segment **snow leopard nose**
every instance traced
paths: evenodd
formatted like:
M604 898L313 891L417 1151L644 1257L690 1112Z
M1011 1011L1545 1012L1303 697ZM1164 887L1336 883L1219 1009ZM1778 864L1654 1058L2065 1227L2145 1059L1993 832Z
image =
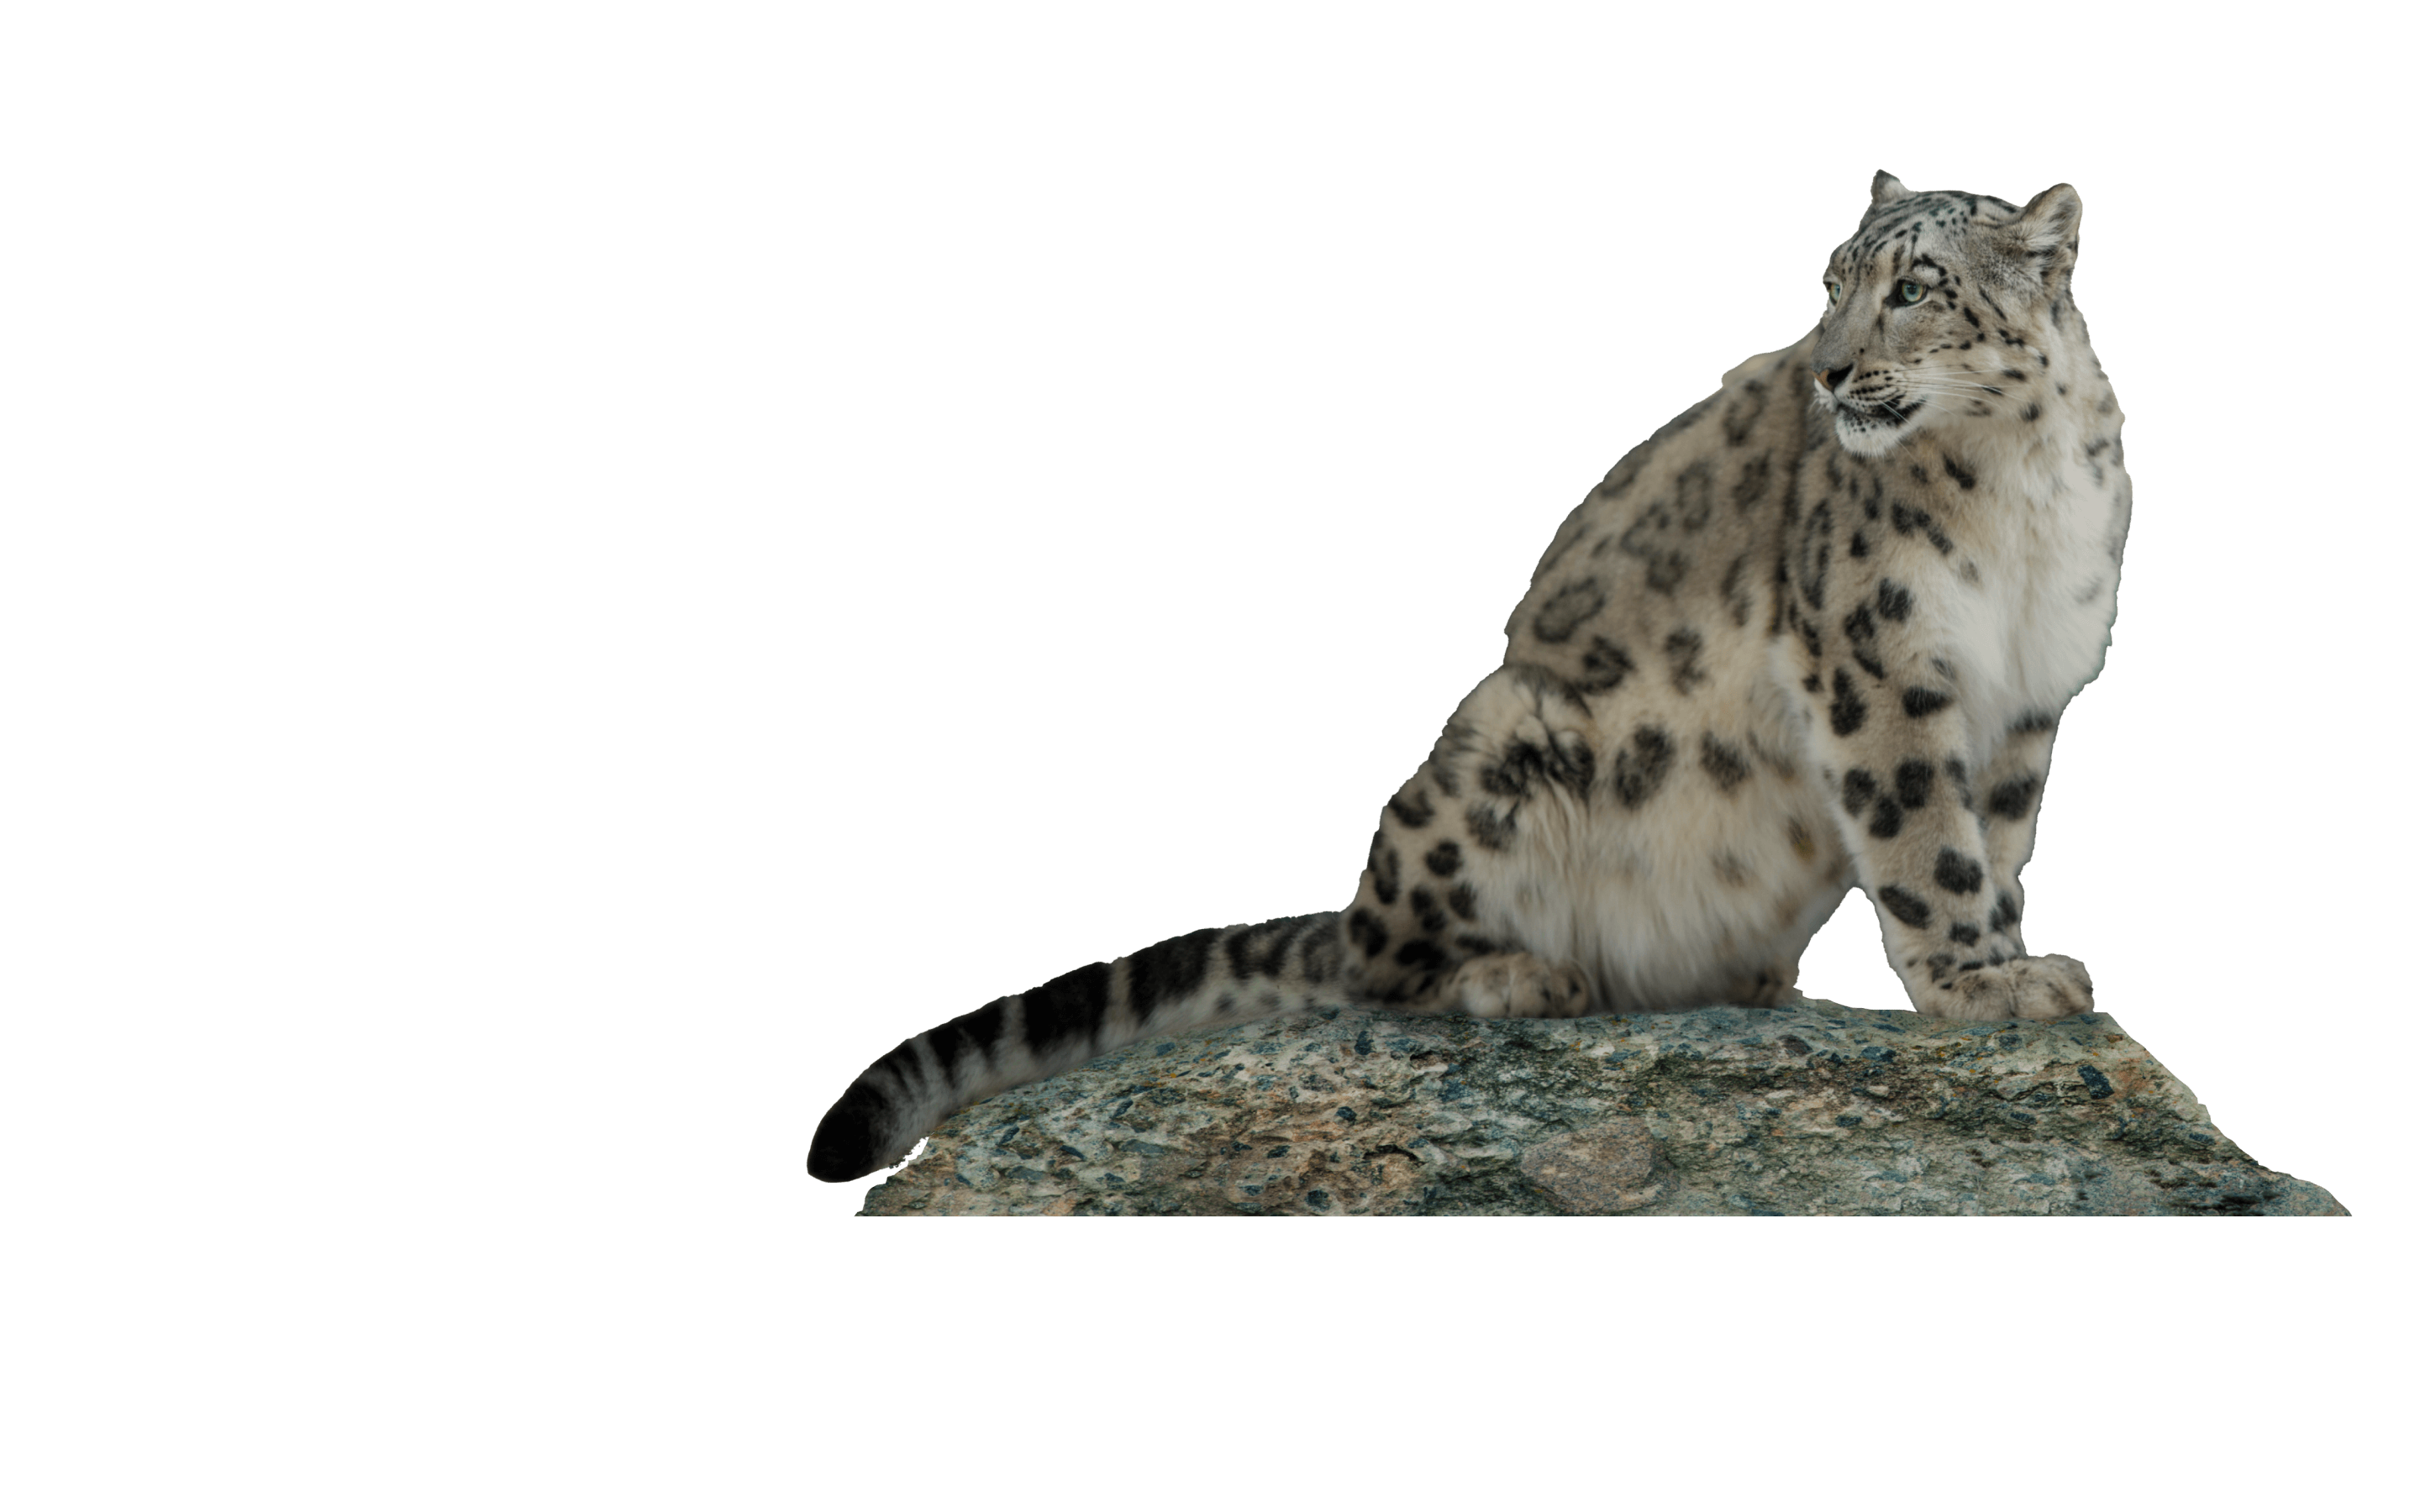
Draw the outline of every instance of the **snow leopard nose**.
M1849 377L1853 369L1853 364L1817 372L1817 380L1827 391L1836 390L1839 383Z

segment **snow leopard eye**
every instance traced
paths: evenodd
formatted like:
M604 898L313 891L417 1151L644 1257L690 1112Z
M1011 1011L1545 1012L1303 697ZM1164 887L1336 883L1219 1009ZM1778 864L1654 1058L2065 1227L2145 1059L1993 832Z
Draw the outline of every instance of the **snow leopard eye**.
M1826 283L1827 298L1827 304L1838 305L1841 292L1841 286L1838 282Z
M1908 280L1901 282L1898 289L1900 301L1902 306L1911 306L1921 301L1929 291L1925 285L1916 281Z

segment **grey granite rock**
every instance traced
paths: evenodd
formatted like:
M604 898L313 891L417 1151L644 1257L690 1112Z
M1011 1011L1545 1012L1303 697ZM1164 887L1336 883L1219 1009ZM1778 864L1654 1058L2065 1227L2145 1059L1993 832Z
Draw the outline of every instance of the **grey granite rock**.
M1350 1008L1247 1024L1192 1039L1150 1041L961 1111L938 1130L922 1154L868 1195L865 1214L2344 1214L2325 1190L2261 1167L2211 1125L2206 1108L2106 1014L2046 1024L1966 1025L1814 1002L1775 1011L1735 1008L1555 1021L1403 1017Z

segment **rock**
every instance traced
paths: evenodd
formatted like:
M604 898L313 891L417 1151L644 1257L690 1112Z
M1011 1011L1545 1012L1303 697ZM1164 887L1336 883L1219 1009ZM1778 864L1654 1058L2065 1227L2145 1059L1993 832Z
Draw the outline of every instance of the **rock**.
M883 1214L2345 1214L2320 1187L2262 1168L2214 1128L2195 1096L2104 1013L2049 1023L1962 1024L1812 1002L1774 1010L1730 1008L1553 1021L1400 1016L1352 1008L1245 1024L1191 1039L1149 1041L960 1111L936 1131L923 1153L868 1194L863 1213Z

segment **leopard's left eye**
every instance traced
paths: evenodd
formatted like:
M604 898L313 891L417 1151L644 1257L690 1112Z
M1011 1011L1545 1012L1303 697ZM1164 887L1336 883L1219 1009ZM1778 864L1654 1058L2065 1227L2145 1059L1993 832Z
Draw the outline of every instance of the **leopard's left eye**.
M1902 305L1913 305L1921 301L1928 292L1926 285L1915 281L1902 281L1899 288L1899 295Z

